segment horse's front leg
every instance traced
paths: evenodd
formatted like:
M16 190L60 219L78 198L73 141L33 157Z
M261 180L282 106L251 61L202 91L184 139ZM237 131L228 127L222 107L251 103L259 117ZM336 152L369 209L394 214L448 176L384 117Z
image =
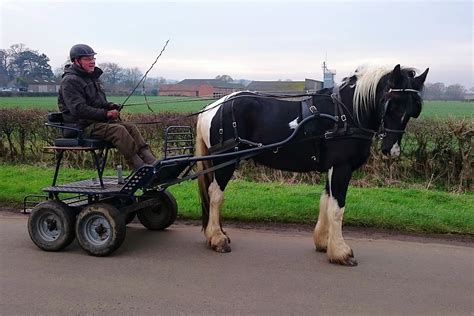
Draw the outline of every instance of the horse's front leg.
M327 255L330 262L350 266L356 266L357 262L354 258L353 250L345 243L342 233L342 225L345 206L345 201L348 187L352 172L351 168L348 166L340 166L331 168L328 173L328 180L326 186L326 193L328 194L327 205L328 234L327 249Z
M210 209L209 212L209 221L205 229L205 235L209 245L214 250L221 253L230 252L231 250L230 244L230 240L222 229L220 221L220 209L222 204L224 200L224 192L220 188L216 180L214 180L210 185L208 189Z

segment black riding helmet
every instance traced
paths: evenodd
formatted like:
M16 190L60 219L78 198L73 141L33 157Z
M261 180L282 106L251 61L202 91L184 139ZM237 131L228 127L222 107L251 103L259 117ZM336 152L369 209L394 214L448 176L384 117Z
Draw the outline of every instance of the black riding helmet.
M74 60L80 57L87 56L93 56L97 53L89 46L84 44L75 44L70 50L70 58L71 62L74 62Z

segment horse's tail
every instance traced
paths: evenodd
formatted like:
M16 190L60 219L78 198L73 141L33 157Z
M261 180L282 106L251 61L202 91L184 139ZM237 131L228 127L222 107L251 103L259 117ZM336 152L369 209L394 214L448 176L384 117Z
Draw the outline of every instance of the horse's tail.
M208 189L212 181L213 177L213 172L209 172L198 177L199 193L200 193L202 214L202 221L203 229L206 228L209 220L210 202ZM209 154L209 150L206 145L200 133L200 129L197 127L196 138L196 147L195 156L204 156ZM197 161L198 172L211 168L213 164L211 160L204 161Z

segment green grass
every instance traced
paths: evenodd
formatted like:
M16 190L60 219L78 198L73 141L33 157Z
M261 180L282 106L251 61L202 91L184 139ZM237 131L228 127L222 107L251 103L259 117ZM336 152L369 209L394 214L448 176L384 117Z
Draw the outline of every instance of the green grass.
M470 102L452 101L425 101L423 110L421 114L423 118L429 117L442 118L450 116L457 117L468 117L472 118L474 115L474 103ZM212 102L211 100L202 100L192 101L196 98L156 96L147 97L151 107L154 112L162 112L164 111L186 113L199 111L203 106ZM38 108L53 111L57 110L57 97L0 97L0 108L9 108L13 107L28 108ZM132 105L146 102L142 96L132 96L127 102L130 106L125 107L124 113L138 113L149 112L147 105ZM121 103L125 100L125 96L112 96L107 99L112 102Z
M178 97L158 96L148 96L147 99L151 109L155 112L173 112L186 113L198 111L204 106L214 101L212 100L199 100L196 98ZM57 97L0 97L0 108L7 108L18 107L26 109L33 108L54 111L58 111L57 102ZM129 113L142 113L150 112L145 103L145 100L143 96L131 96L122 112ZM123 96L112 96L107 98L110 102L123 103L127 97Z
M432 118L443 118L451 116L454 117L459 117L474 118L474 102L450 101L424 101L423 108L420 117L425 118L431 117Z
M381 188L360 188L350 187L348 195L344 221L345 225L391 229L414 232L474 234L474 193L457 194L419 189ZM226 201L223 208L222 215L224 220L297 223L316 223L320 192L324 190L322 186L299 185L290 185L271 183L256 183L244 181L231 181L226 191ZM36 194L41 192L41 188L51 185L53 169L21 165L0 165L0 176L3 180L0 184L0 204L20 205L26 194ZM189 181L169 188L177 200L179 207L180 218L200 219L200 206L196 181ZM61 181L73 181L95 176L95 172L91 170L83 171L63 168L60 173Z

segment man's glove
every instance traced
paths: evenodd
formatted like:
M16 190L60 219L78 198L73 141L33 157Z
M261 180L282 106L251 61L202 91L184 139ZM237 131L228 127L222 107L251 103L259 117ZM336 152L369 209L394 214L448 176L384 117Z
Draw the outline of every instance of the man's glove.
M120 110L124 107L122 106L124 105L115 103L110 103L108 106L108 110L113 110L122 111Z

